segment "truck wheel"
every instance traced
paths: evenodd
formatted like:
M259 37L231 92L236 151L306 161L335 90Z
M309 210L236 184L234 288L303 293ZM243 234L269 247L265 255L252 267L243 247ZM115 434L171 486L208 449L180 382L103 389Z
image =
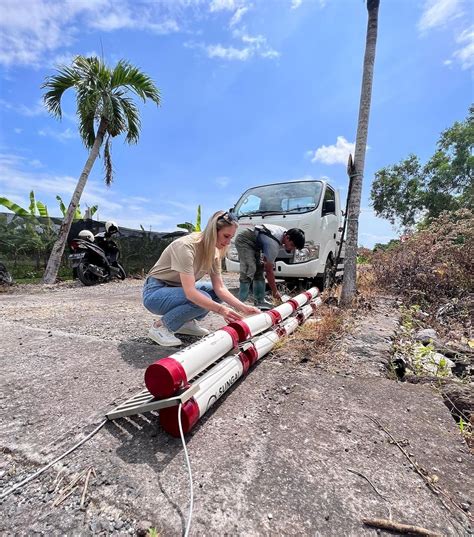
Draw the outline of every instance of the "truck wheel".
M333 266L333 262L330 256L328 258L325 265L324 274L316 279L316 284L321 291L330 288L334 283Z

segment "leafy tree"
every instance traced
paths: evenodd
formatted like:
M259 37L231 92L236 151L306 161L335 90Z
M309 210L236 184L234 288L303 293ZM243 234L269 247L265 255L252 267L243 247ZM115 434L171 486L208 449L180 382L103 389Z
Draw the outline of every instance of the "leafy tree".
M348 202L345 262L344 277L341 294L341 305L347 305L351 304L357 290L356 275L357 268L358 228L361 200L362 188L371 100L373 76L378 28L378 15L380 0L367 0L366 5L368 13L368 21L366 35L366 43L363 68L363 73L355 151L353 166L349 166L349 171L352 180L352 184Z
M393 224L403 229L412 227L418 222L427 224L440 215L444 211L455 211L461 208L474 208L474 154L474 106L470 106L468 117L462 122L456 122L449 128L442 132L438 141L436 153L423 166L418 157L412 154L397 164L383 168L376 172L371 192L372 203L376 214L387 219Z
M48 89L42 98L48 111L60 120L62 116L61 99L67 89L76 89L77 111L79 122L79 133L84 144L90 152L75 189L59 232L58 238L53 248L43 279L44 283L54 283L73 219L92 167L104 142L105 183L110 186L113 178L113 170L110 149L110 139L121 134L126 134L125 141L130 144L139 142L140 122L139 111L130 95L131 91L145 102L149 99L160 105L160 92L148 75L124 60L120 60L112 70L102 60L96 57L77 56L70 66L61 66L55 75L47 78L42 87Z

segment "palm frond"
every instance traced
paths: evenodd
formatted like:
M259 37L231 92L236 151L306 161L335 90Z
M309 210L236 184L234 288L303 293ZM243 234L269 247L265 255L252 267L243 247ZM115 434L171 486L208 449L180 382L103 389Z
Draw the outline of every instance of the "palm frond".
M139 111L134 103L131 98L123 97L121 99L121 106L124 112L126 118L127 124L126 129L127 131L126 142L130 144L138 142L140 133L141 123L139 115Z
M113 181L113 167L110 150L110 136L109 134L105 142L104 151L104 157L105 179L106 186L110 186Z
M116 96L117 95L111 94L107 100L107 115L105 116L107 119L107 132L113 137L126 131L127 124L126 123L122 106L121 99Z
M75 86L78 81L78 74L73 67L61 66L58 70L58 74L46 78L41 88L47 88L48 90L43 96L43 102L49 113L58 118L61 119L62 115L61 103L61 99L65 91Z
M145 102L147 98L160 105L161 101L161 96L159 90L151 78L139 69L124 60L120 60L113 71L110 83L112 88L123 86L128 88L141 98Z

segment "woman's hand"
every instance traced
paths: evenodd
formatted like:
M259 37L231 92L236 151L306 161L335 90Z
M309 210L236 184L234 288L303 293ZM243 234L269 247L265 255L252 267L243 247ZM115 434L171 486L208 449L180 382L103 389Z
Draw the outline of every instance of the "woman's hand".
M243 305L239 307L239 311L240 311L245 315L249 316L251 315L260 314L261 312L261 310L256 307L248 305L243 304Z
M223 305L220 305L218 312L225 320L228 323L242 319L242 315L241 315L235 311L230 308Z

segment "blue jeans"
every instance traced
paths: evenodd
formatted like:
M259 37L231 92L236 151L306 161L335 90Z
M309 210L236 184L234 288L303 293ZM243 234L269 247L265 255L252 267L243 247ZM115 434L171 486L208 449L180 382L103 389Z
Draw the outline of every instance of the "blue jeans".
M162 322L167 329L173 332L177 330L185 323L194 319L202 320L210 311L195 304L186 298L184 291L182 287L174 287L168 286L163 282L153 277L148 277L143 288L143 303L146 309L157 315L162 315ZM196 283L196 288L205 296L218 303L222 302L213 291L212 284L204 282L205 283Z

